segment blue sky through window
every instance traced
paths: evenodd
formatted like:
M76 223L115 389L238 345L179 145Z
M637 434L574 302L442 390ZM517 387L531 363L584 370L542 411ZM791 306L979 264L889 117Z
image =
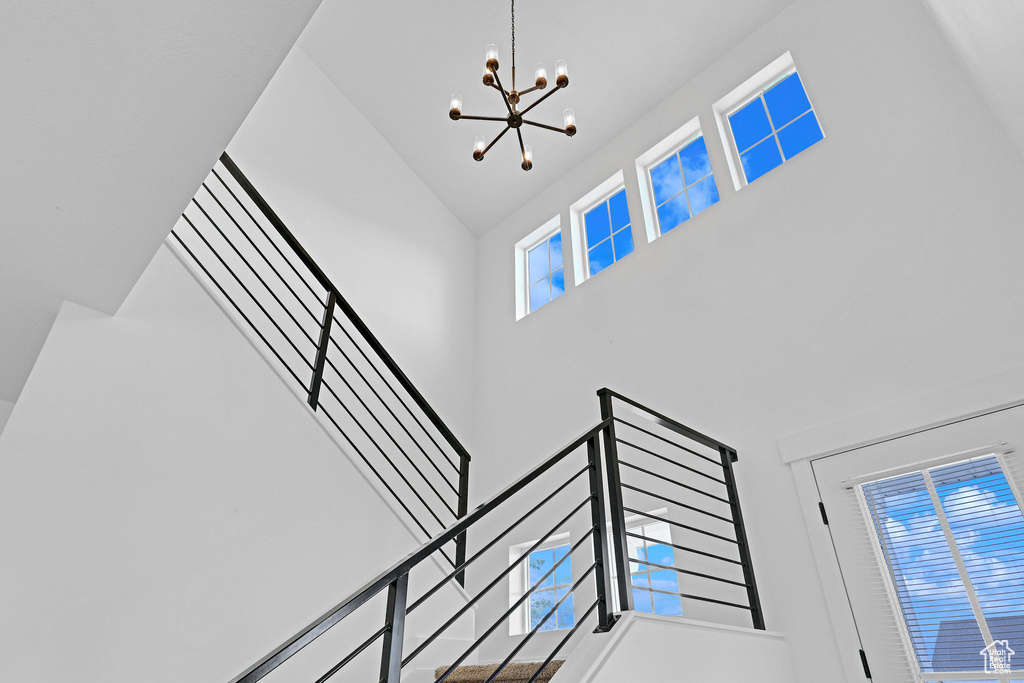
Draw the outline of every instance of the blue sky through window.
M584 231L586 239L589 274L592 276L633 251L634 246L627 203L624 188L584 213Z
M747 183L752 182L823 138L823 134L799 76L795 71L764 91L756 98L729 116L733 137Z
M892 579L919 665L924 672L979 671L984 665L979 653L988 643L981 629L985 628L993 640L1008 640L1013 650L1024 644L1024 517L995 455L962 462L900 476L863 485L863 490ZM969 598L968 585L977 597L981 615L976 613ZM966 575L959 570L955 553L960 556ZM952 547L947 540L946 528L955 540Z
M538 631L549 631L572 628L575 623L574 617L573 596L570 591L572 583L571 557L565 557L571 547L567 544L551 548L535 551L528 556L527 589L535 585L548 572L555 566L554 572L540 583L529 598L529 630L533 629L543 622ZM566 598L551 615L544 620L562 597Z
M651 186L653 191L660 232L665 233L717 202L719 197L704 139L700 135L666 159L650 169Z
M565 290L562 252L561 233L557 232L530 249L527 256L527 274L529 295L528 302L528 311L534 311L561 295Z
M674 570L664 569L653 564L671 567L676 565L672 547L665 543L671 543L670 529L667 523L659 522L630 530L647 539L639 539L632 536L628 537L629 555L640 562L630 562L631 580L634 604L634 610L668 616L682 616L682 608L677 574Z

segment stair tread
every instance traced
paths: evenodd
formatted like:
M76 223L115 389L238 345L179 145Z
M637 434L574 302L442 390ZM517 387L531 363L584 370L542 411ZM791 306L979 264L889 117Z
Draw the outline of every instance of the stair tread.
M499 667L497 663L487 665L467 665L458 667L445 679L445 683L482 683ZM540 666L542 662L514 662L507 665L493 681L504 683L527 683ZM535 680L539 683L549 681L562 665L565 660L556 660L549 663ZM435 678L439 677L447 670L449 666L440 666L435 671Z

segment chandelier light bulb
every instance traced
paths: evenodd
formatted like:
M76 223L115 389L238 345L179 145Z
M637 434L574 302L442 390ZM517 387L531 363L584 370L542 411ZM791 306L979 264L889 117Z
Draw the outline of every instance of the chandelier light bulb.
M566 87L568 84L567 61L563 60L558 60L555 65L556 75L556 84L559 87Z
M496 71L498 68L498 50L496 44L491 44L487 46L485 53L485 63L488 71Z
M547 81L547 72L543 63L537 63L534 68L535 72L535 85L540 88L546 87Z
M460 117L463 104L463 100L461 95L457 93L453 93L450 102L450 118L456 120Z
M483 135L474 137L474 147L473 156L475 160L479 161L483 159L483 152L486 146L486 139Z
M573 136L576 132L576 125L575 113L572 108L566 108L563 113L563 117L564 127L568 136Z
M528 145L524 145L524 150L522 168L527 171L531 169L532 167L533 151L532 146Z

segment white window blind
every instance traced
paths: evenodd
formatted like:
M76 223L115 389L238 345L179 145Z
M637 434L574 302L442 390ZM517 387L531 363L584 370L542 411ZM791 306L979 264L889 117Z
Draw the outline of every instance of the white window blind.
M909 654L922 681L982 680L1011 681L1010 675L985 675L986 660L981 651L995 642L1003 640L1018 658L1012 661L1015 681L1024 665L1024 517L998 457L993 454L859 484L864 511L885 564L906 632Z

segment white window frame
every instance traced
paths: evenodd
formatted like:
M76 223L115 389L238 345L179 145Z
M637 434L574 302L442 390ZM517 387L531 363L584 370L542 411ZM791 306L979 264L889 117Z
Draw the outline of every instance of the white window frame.
M636 171L641 191L641 203L648 243L652 242L662 234L658 220L653 187L650 176L650 170L704 135L698 117L694 117L635 160ZM712 166L712 177L715 170Z
M515 569L509 574L509 608L513 607L518 600L524 596L530 587L529 578L529 554L519 559L523 553L538 542L535 540L514 545L509 548L509 566L515 565ZM509 617L509 636L526 635L530 630L530 600L526 599ZM551 536L531 552L535 552L562 546L571 544L569 531ZM575 581L575 571L572 577Z
M743 171L739 151L732 133L729 117L754 100L762 96L765 91L793 73L798 72L789 50L787 52L757 73L717 102L712 107L725 148L734 188L738 191L748 184ZM803 84L813 113L822 132L822 140L826 135L806 85ZM773 123L773 134L778 145L777 132ZM780 154L785 164L787 160L780 146Z
M530 308L529 297L528 252L540 243L561 232L561 223L560 216L555 216L515 244L515 269L516 321L520 320L531 312ZM563 234L562 243L563 273L565 269L565 238Z
M607 179L570 206L570 226L572 238L572 246L575 284L578 286L591 277L589 270L588 248L584 226L584 214L625 188L625 179L623 171L619 170L614 175ZM631 232L635 224L631 213L629 228ZM636 247L634 235L634 252ZM564 242L563 244L563 259L564 257Z

